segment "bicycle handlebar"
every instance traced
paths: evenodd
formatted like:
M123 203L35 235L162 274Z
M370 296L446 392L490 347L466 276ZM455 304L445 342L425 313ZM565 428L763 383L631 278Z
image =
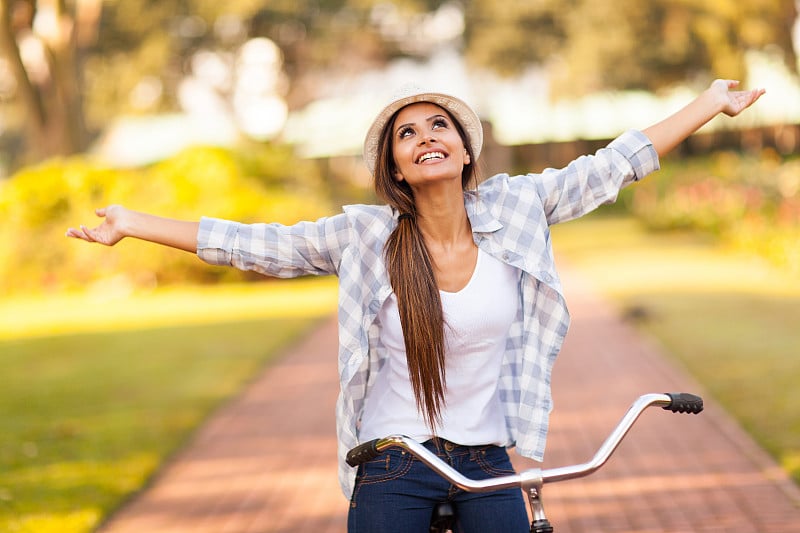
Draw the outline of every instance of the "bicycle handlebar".
M604 465L637 419L646 408L656 406L677 413L699 414L703 409L703 400L698 396L686 393L643 394L632 405L591 460L582 464L542 470L535 468L516 474L482 480L473 480L462 475L418 442L402 435L395 435L363 443L348 452L346 460L349 465L354 467L373 459L386 450L393 447L405 449L452 484L468 492L486 492L515 487L525 487L532 484L540 484L584 477L594 472Z

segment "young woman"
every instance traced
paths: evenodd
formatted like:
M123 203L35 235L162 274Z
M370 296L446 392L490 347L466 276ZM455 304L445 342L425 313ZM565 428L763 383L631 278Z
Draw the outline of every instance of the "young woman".
M358 443L397 432L416 438L470 478L483 478L512 472L506 449L514 445L519 454L542 460L551 405L550 372L568 328L569 318L553 261L548 226L584 215L601 204L614 201L620 189L658 169L658 159L719 113L735 116L755 102L764 90L735 91L735 81L718 80L680 111L643 131L627 131L594 155L579 158L563 169L512 177L501 173L476 186L474 167L482 147L481 121L463 101L446 94L407 89L380 112L365 137L364 159L375 179L376 192L388 205L345 207L342 214L289 226L274 224L244 224L208 218L193 223L166 219L113 205L96 211L104 220L97 228L68 229L68 236L111 246L128 236L196 253L202 260L282 277L316 274L339 275L339 368L341 388L337 408L341 487L350 501L348 527L351 532L394 531L405 533L426 531L433 507L443 500L456 504L460 532L529 531L524 502L519 490L472 495L451 487L406 453L390 451L355 470L345 465L344 454Z

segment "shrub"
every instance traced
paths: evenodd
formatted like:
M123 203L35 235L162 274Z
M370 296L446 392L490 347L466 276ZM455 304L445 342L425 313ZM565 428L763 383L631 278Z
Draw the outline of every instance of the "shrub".
M706 232L738 248L761 255L800 274L800 252L797 248L800 236L800 160L782 160L771 151L766 151L759 157L747 156L728 152L682 161L666 161L662 172L652 177L653 183L633 188L626 193L625 201L633 213L649 227L656 230L687 229Z
M91 227L100 222L93 214L95 208L114 203L168 217L193 220L205 215L244 221L264 221L290 223L303 219L314 219L332 213L329 196L315 165L296 159L288 147L264 145L249 148L247 152L213 147L190 148L163 162L140 169L114 169L84 156L49 161L24 169L0 185L0 238L4 244L0 252L0 294L10 294L25 291L49 291L91 286L107 289L111 279L115 288L129 288L167 284L248 278L232 269L209 267L191 255L135 241L124 242L112 248L82 245L64 237L65 228L83 223Z

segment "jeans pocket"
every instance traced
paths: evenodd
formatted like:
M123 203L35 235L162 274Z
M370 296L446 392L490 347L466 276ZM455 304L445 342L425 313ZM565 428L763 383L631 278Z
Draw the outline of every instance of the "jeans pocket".
M402 477L410 470L413 460L413 456L405 451L390 449L383 453L378 457L361 465L358 471L356 483L366 484L379 483Z
M475 455L475 461L480 470L489 477L499 477L508 475L512 475L516 473L512 465L507 452L504 448L496 446L490 446L478 451Z
M357 500L362 488L371 485L375 485L402 478L410 471L413 463L413 457L411 454L401 450L390 449L383 453L378 457L359 466L356 477L354 490L351 499L351 508L355 510Z

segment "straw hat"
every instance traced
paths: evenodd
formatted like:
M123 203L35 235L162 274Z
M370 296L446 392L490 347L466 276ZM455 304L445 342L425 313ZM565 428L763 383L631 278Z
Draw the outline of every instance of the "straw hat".
M475 160L477 160L482 148L483 138L483 131L480 119L473 109L463 101L453 96L439 92L427 91L412 85L405 85L390 100L388 104L378 113L367 133L364 144L363 153L364 162L372 175L374 173L381 133L395 112L412 103L425 102L436 104L446 110L462 127L466 133Z

